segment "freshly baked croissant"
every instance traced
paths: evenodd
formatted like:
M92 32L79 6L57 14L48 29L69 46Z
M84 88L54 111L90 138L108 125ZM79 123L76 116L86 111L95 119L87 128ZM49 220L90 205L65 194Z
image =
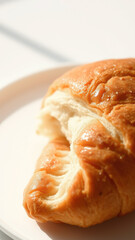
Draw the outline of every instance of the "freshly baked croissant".
M29 216L40 222L52 221L55 222L62 222L83 227L87 227L99 223L116 216L125 214L135 209L135 59L124 59L120 60L110 60L102 61L78 67L68 72L54 82L49 89L47 94L43 100L39 117L40 121L37 133L49 136L50 141L43 151L39 159L33 176L25 190L24 195L24 206Z

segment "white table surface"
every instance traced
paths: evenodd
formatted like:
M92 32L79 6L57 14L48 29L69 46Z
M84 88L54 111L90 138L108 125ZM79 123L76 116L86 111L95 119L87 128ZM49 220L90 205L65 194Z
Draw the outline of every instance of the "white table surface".
M72 62L87 62L110 58L118 58L135 57L135 0L129 0L67 0L69 1L58 0L0 0L0 84L0 88L13 81L21 77L34 72ZM12 240L0 231L0 240Z

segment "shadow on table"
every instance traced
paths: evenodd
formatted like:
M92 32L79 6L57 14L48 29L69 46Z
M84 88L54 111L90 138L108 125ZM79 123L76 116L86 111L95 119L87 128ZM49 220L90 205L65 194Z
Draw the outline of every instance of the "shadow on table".
M1 231L0 232L0 239L3 240L14 240L11 238Z
M54 50L49 48L48 46L42 45L35 41L22 34L17 32L5 25L1 24L0 27L0 32L10 38L11 38L16 41L24 45L37 52L37 53L49 58L54 61L62 63L63 62L68 62L72 61L72 60L66 57ZM2 0L0 0L0 3L2 3ZM7 1L9 0L5 0Z
M83 240L87 239L96 240L128 240L126 239L134 240L135 238L135 225L134 227L135 219L135 212L129 214L122 217L118 217L100 224L87 228L81 228L64 224L49 223L49 222L44 224L38 223L39 226L41 230L45 232L51 239L56 240Z

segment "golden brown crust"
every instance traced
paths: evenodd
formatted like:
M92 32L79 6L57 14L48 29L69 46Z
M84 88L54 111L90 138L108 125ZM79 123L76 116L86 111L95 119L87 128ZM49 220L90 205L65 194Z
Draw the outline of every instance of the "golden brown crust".
M62 151L69 151L69 147L68 143L65 138L60 138L62 139L56 139L51 142L44 148L40 157L37 162L37 165L35 171L24 192L24 197L23 204L29 216L36 219L36 220L41 222L45 222L46 220L53 219L51 216L51 208L47 207L47 206L48 205L43 203L43 199L56 193L57 189L57 184L58 184L54 176L61 175L61 171L63 168L63 163L59 157L62 155Z
M59 222L63 222L84 227L98 223L118 215L120 211L120 198L115 186L113 182L107 175L104 170L98 169L88 164L84 164L83 168L78 171L71 185L68 190L67 197L61 202L53 206L48 204L45 200L49 195L55 195L57 190L54 186L56 185L54 178L56 174L59 175L58 171L62 169L62 163L57 157L59 150L65 150L70 149L62 141L62 139L57 139L46 146L38 161L37 167L33 176L26 189L24 193L24 200L23 204L29 216L41 222L50 221Z
M112 180L115 185L120 197L121 201L121 207L120 213L122 215L135 209L135 186L134 182L135 178L135 159L133 155L125 149L124 145L118 139L114 139L101 123L98 121L92 124L83 130L78 138L75 143L75 149L83 169L86 164L88 170L88 165L93 166L97 169L102 170L106 173L108 177Z
M118 129L122 132L126 146L135 154L135 150L134 146L135 142L135 83L135 59L133 58L130 59L109 60L102 61L93 63L78 67L72 70L65 74L54 82L51 86L47 94L47 96L51 95L55 90L68 88L74 96L78 97L82 99L88 103L90 107L96 108L101 111L102 115L107 119Z
M71 90L72 94L83 99L90 104L96 104L101 110L106 112L110 112L113 106L120 104L131 103L129 102L135 103L135 59L130 59L108 60L102 61L80 66L66 73L55 81L50 87L47 96L48 96L58 89L63 89L67 88Z
M60 175L61 170L65 168L65 164L58 155L66 152L69 163L71 166L68 171L74 167L70 161L70 155L68 156L70 149L67 142L61 138L53 141L45 148L38 162L36 170L33 177L25 191L24 198L24 205L29 215L39 221L59 221L84 227L99 223L120 214L122 215L135 209L135 59L121 59L117 60L108 60L85 65L76 68L65 74L54 82L51 86L46 96L46 98L58 90L69 89L72 95L79 98L87 103L88 108L98 109L97 113L104 119L108 120L119 134L113 136L109 130L97 119L82 129L79 135L73 144L74 152L78 159L80 167L74 176L68 188L66 197L61 201L50 204L44 200L51 196L57 196L57 191L59 184L53 176ZM41 106L45 107L45 98ZM35 178L38 182L35 184Z

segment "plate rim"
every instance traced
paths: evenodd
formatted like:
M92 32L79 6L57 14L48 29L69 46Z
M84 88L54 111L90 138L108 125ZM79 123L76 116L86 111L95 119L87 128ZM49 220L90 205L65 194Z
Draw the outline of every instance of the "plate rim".
M88 63L87 62L85 63L86 62L83 63L75 61L77 62L72 62L72 61L67 63L63 64L65 63L58 65L57 65L53 67L51 66L52 67L42 68L38 70L34 71L33 71L27 74L25 74L18 78L11 79L11 82L8 82L4 84L3 83L1 87L0 85L0 92L9 86L11 86L11 85L19 82L25 80L25 78L34 77L34 75L36 75L46 72L54 71L59 69L71 67L76 67L80 65L84 65Z
M20 84L28 78L34 78L37 74L37 76L41 74L48 73L50 73L54 71L61 70L65 68L65 72L69 70L73 67L76 67L82 64L74 64L70 63L68 64L64 64L60 66L52 68L48 68L43 70L34 72L30 74L24 76L11 82L12 83L8 83L0 88L0 97L2 93L9 90L9 88L11 88L16 84ZM13 228L12 228L5 222L0 217L0 230L4 233L11 238L15 239L16 240L31 240L25 236L22 235L17 231Z

